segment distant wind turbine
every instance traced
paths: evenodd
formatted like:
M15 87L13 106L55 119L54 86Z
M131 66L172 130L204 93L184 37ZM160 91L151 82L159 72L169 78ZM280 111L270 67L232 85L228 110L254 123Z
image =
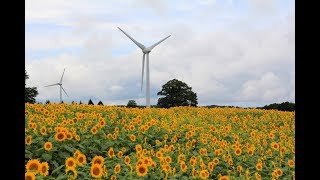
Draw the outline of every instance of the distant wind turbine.
M62 80L64 75L65 69L64 70L59 83L57 83L45 86L46 87L58 85L60 86L60 102L62 102L62 90L63 90L65 94L69 97L68 95L62 86Z
M119 27L117 28L121 31L130 39L141 49L143 53L142 64L142 70L141 87L141 91L143 87L143 80L144 70L145 54L146 56L146 107L150 107L150 80L149 63L149 53L150 53L152 49L165 40L171 36L172 35L170 35L156 43L151 46L146 48L145 46L134 39L129 35L121 29Z

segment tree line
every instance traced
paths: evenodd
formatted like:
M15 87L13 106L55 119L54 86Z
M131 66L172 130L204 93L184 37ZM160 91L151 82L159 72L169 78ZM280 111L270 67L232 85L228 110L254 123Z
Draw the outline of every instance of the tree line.
M181 106L188 106L197 107L198 103L197 94L192 91L192 87L190 87L184 82L180 81L176 79L172 79L163 85L161 90L156 95L161 96L158 100L157 105L151 105L151 107L163 108L167 108ZM295 104L288 102L284 102L279 104L275 103L261 107L256 107L259 109L274 109L282 111L295 111ZM26 87L26 81L29 77L25 69L25 102L32 103L36 103L35 97L39 94L36 87ZM131 107L143 108L146 106L141 106L136 104L135 100L129 100L127 105L121 105L118 107ZM228 106L210 105L203 107L213 108L217 107L224 108L228 107L231 108L239 108L241 107ZM94 105L93 101L89 98L88 105ZM96 105L104 105L100 100ZM48 104L51 102L48 100L44 103ZM72 101L72 105L77 102ZM81 100L78 104L83 104Z

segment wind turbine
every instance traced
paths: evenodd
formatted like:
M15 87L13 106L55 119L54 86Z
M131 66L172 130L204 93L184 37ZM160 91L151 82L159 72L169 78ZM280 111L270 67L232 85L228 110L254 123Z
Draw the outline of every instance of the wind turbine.
M130 39L141 49L143 53L142 62L142 72L141 87L141 91L143 87L143 79L144 71L145 55L146 57L146 107L150 108L150 80L149 63L149 53L150 53L152 49L165 40L171 36L171 35L168 36L158 42L154 44L149 47L145 47L145 46L134 39L129 35L121 29L119 27L117 28L121 31Z
M62 102L62 90L63 90L65 94L69 97L68 95L62 86L62 80L64 75L65 69L64 70L59 83L57 83L45 86L46 87L58 85L60 86L60 102Z

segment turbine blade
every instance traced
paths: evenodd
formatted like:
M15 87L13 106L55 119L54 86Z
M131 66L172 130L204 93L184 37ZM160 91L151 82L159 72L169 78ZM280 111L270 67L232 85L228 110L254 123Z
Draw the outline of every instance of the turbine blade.
M146 47L134 39L129 35L121 29L119 27L117 28L121 31L129 38L140 48L141 48L142 50Z
M54 86L55 85L59 85L59 83L54 84L45 86L44 87Z
M66 95L69 97L68 95L62 86L60 86Z
M65 69L64 69L60 82L61 84L62 82L62 80L64 75Z
M142 92L143 84L144 70L145 56L145 54L143 54L142 67L142 73L141 86L141 90Z
M167 35L167 37L163 39L151 46L148 48L151 50L156 46L171 36L170 34L168 37Z

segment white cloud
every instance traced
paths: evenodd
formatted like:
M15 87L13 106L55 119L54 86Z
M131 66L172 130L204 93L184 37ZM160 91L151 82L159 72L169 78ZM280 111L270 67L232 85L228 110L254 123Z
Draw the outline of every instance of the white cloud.
M236 98L240 100L253 101L263 101L270 102L275 101L277 102L282 100L291 93L289 88L285 86L285 81L281 79L273 73L271 72L266 72L260 79L254 80L249 80L244 83L240 91L240 95Z
M61 2L50 1L49 4L41 3L26 6L30 14L26 17L28 22L44 21L55 24L66 24L70 28L68 32L60 31L54 31L50 34L44 32L33 34L31 30L26 35L26 48L27 54L40 50L49 50L68 47L81 47L81 53L73 54L63 51L57 54L35 59L26 59L26 69L30 77L26 84L38 87L39 93L37 100L42 101L53 99L57 100L59 93L58 88L44 88L43 86L59 81L63 68L66 68L63 84L70 97L64 97L65 101L81 100L86 103L89 98L101 100L104 104L113 103L126 104L131 98L141 105L145 104L145 90L140 91L142 51L116 28L118 25L140 42L146 45L151 45L167 35L172 34L170 38L158 45L150 54L150 66L151 100L152 104L156 104L158 98L156 94L164 83L174 78L184 81L197 93L200 105L212 104L263 105L269 102L284 100L294 100L294 41L294 11L290 12L288 17L261 28L250 28L243 24L248 30L240 31L235 28L209 28L205 31L201 30L208 27L200 21L185 19L165 19L164 23L134 16L117 21L110 20L108 16L103 18L97 15L107 6L94 3L90 5L80 3L73 7L68 3L62 5ZM118 5L113 8L109 8L109 15L113 17L122 13ZM152 3L164 3L159 1L150 3L142 0L134 2L154 8ZM161 5L157 13L171 11L170 6ZM46 8L51 7L47 15L41 10L37 10L42 6ZM85 7L87 13L75 13ZM133 9L130 1L124 8ZM137 4L137 10L142 10ZM96 6L97 11L93 12Z

